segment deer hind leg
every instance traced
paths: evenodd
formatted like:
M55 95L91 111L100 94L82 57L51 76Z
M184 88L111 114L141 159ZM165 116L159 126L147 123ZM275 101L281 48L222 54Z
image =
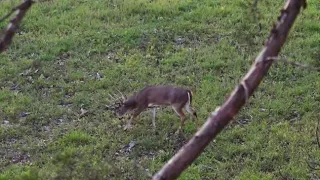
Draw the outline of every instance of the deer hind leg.
M179 132L179 130L183 130L186 117L182 109L184 107L178 106L172 106L172 107L176 113L180 116L181 122L181 124L178 130Z
M193 108L189 102L188 101L184 107L189 114L191 114L193 122L194 121L195 122L198 118L197 119L197 114L194 108Z
M132 123L136 118L145 108L139 108L135 110L135 111L127 123L124 128L124 130L131 129L132 127L131 123L132 125Z

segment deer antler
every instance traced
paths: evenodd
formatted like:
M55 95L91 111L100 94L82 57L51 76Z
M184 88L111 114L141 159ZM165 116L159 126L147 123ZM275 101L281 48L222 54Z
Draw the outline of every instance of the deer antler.
M111 100L113 101L117 101L118 100L116 96L115 95L111 95L110 93L108 94Z
M125 101L127 98L122 92L117 89L117 90L120 94L123 101Z
M126 96L117 89L117 90L120 94L121 95L111 94L110 93L108 94L109 96L111 98L106 100L109 101L110 105L106 105L106 109L109 110L114 111L120 107L124 102L126 100Z

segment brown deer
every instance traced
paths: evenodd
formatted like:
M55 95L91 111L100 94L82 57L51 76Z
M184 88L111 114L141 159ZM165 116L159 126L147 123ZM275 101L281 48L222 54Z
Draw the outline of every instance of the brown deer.
M131 124L132 122L140 113L148 108L153 108L153 114L152 123L154 128L156 128L155 121L155 117L156 113L155 108L161 106L172 106L173 110L179 115L181 120L181 124L178 130L183 129L186 117L183 111L183 107L190 113L194 122L197 118L197 114L191 104L192 102L192 92L189 90L184 88L165 85L156 85L152 86L147 86L142 89L136 93L132 96L128 98L120 92L121 98L113 96L109 94L111 100L115 100L116 102L110 106L107 106L107 109L112 111L116 115L121 119L128 111L134 111L130 119L125 126L124 131L132 127Z

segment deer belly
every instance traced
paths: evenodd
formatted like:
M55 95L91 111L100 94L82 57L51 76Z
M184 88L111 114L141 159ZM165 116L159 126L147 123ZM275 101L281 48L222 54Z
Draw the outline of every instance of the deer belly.
M149 103L148 106L148 108L152 108L161 106L162 105L158 104Z

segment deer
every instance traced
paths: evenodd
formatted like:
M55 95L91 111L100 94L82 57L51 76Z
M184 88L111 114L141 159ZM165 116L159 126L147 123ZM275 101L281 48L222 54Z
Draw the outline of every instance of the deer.
M121 95L113 95L109 94L112 104L106 106L106 110L110 110L119 118L123 118L123 116L129 112L132 112L131 116L124 128L125 131L132 128L131 123L144 111L150 108L152 109L152 124L154 129L156 129L155 119L156 115L156 108L163 106L171 106L172 108L180 118L181 123L178 130L183 130L184 124L185 124L186 116L182 109L184 109L191 114L192 120L195 123L197 119L197 115L196 110L191 106L193 94L191 90L181 87L172 86L166 85L149 85L130 96L129 98L118 90L117 90Z

